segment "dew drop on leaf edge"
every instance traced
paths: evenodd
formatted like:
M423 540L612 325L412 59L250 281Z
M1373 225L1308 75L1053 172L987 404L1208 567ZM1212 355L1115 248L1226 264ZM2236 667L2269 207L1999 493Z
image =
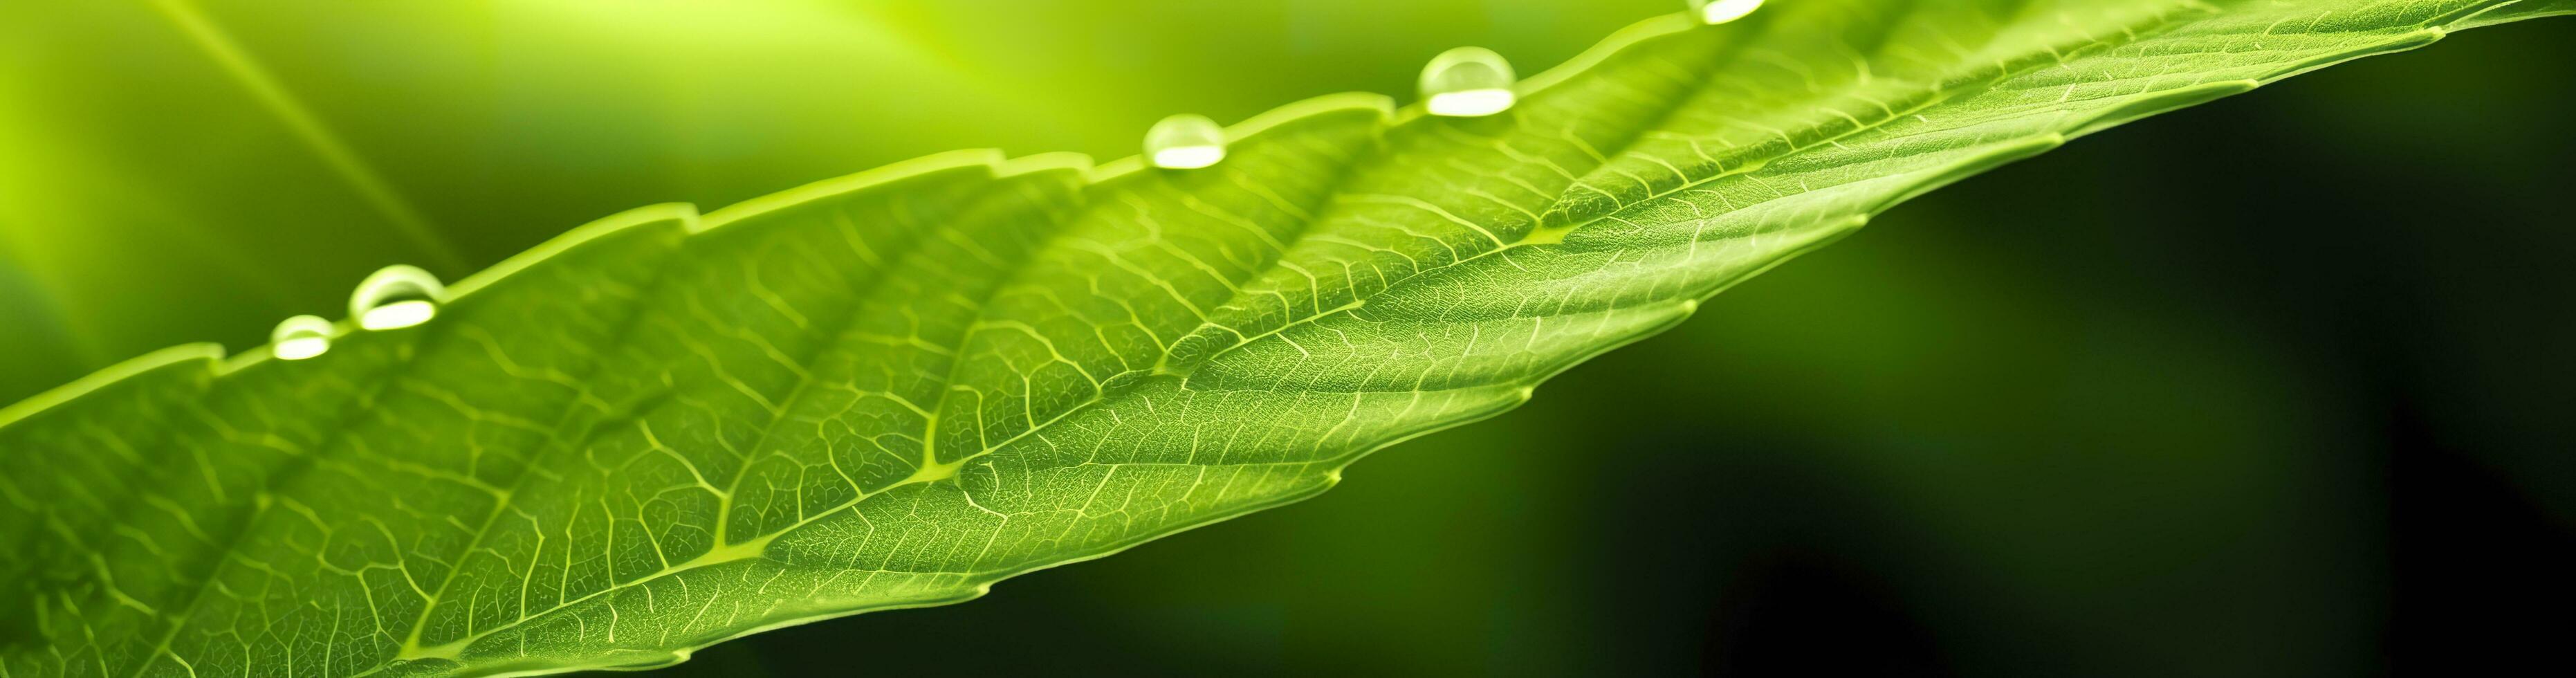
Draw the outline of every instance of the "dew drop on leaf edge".
M1177 114L1165 118L1153 125L1145 136L1144 151L1148 162L1154 167L1166 169L1196 169L1211 166L1223 160L1226 150L1223 129L1211 119L1197 114Z
M1765 0L1689 0L1689 4L1697 18L1704 23L1712 25L1732 22L1749 15L1763 6Z
M369 330L387 330L414 326L428 321L435 316L444 288L435 276L422 269L407 265L392 265L379 270L363 280L351 295L350 312L360 327Z
M281 321L271 333L271 351L280 360L303 360L321 355L329 350L333 328L331 322L321 317L310 315L297 315Z
M1460 47L1441 53L1427 64L1420 78L1420 88L1427 112L1433 115L1451 117L1478 117L1501 113L1516 103L1516 95L1512 88L1516 80L1512 67L1501 55L1482 47Z

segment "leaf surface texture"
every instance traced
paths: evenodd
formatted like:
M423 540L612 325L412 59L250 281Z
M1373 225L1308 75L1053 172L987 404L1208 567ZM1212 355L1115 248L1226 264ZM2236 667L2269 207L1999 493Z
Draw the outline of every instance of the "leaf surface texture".
M1905 198L2105 127L2359 56L2421 47L2458 28L2575 11L2576 2L2469 0L1807 0L1777 3L1738 23L1700 28L1677 16L1648 21L1524 85L1519 106L1489 119L1435 119L1363 94L1304 101L1235 127L1228 159L1208 170L1164 171L1058 155L945 154L809 186L706 214L672 204L617 214L459 284L435 321L405 330L348 333L322 358L290 362L187 346L144 357L0 415L0 676L483 675L668 664L707 644L770 627L871 610L961 602L1001 579L1317 494L1358 456L1403 439L1513 408L1550 374L1681 321L1709 294L1851 231Z

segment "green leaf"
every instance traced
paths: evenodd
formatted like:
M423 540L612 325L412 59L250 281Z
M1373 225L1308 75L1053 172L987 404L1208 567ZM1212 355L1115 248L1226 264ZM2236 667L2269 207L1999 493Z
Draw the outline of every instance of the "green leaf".
M667 664L726 637L854 612L965 601L1001 579L1317 494L1367 451L1517 406L1549 374L1680 321L1707 295L1850 231L1906 197L2109 126L2350 58L2423 46L2458 28L2576 10L2573 0L2049 1L1804 0L1716 28L1669 16L1645 22L1522 86L1519 106L1496 118L1441 119L1354 94L1294 104L1233 128L1230 158L1205 171L1151 171L1132 158L1095 168L1078 155L943 154L801 188L699 216L686 205L649 206L600 221L455 285L435 321L408 329L346 333L325 356L296 362L187 346L143 357L0 413L0 675L482 675Z

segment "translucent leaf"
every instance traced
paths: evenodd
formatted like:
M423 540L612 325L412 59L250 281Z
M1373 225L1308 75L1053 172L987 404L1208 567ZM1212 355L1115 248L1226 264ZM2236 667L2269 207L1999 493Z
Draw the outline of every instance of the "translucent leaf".
M1517 406L1549 374L1683 320L1705 296L1850 231L1902 199L2106 127L2354 57L2420 47L2456 28L2576 10L2569 1L1799 0L1715 27L1683 14L1643 22L1564 66L1521 83L1511 109L1495 116L1445 119L1358 94L1300 102L1232 128L1217 165L1177 171L1063 155L944 154L808 186L700 216L687 205L649 206L600 221L446 289L426 323L371 332L341 321L326 353L291 361L191 346L155 353L0 413L0 675L483 675L668 664L723 638L825 617L972 599L997 580L1314 495L1369 450Z

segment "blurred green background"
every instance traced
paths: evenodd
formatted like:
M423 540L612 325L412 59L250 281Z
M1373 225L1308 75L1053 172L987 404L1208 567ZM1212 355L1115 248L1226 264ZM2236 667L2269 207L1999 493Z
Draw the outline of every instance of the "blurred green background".
M2576 21L2547 20L2465 33L2421 52L2366 61L2100 135L1899 208L1859 235L1723 294L1686 327L1569 372L1517 413L1380 452L1325 497L1000 585L989 598L960 606L867 615L764 634L711 649L671 675L1313 674L1599 674L2348 675L2564 662L2576 625L2576 366L2575 261ZM1680 0L483 1L111 0L0 3L0 402L17 399L142 351L195 340L252 348L279 317L341 309L349 284L386 263L418 263L452 280L596 216L663 200L714 206L908 157L966 146L1126 156L1149 122L1178 110L1233 120L1303 97L1354 89L1405 94L1421 61L1460 43L1494 47L1532 73Z

